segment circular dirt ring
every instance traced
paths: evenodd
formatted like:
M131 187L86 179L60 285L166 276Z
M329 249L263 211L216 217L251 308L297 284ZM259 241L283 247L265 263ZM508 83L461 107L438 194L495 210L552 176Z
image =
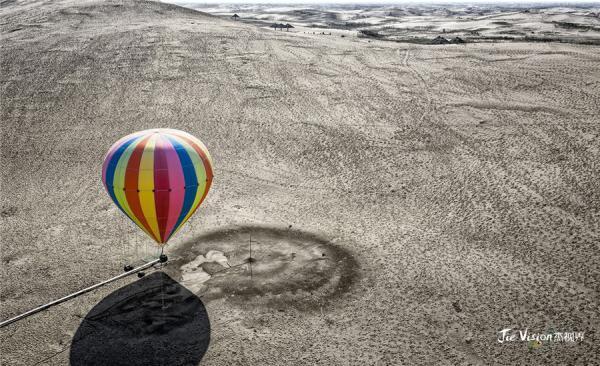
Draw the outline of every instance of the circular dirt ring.
M267 305L288 304L303 308L322 305L333 296L348 291L357 276L358 264L349 252L342 248L317 235L297 230L247 226L227 228L198 237L179 246L170 253L171 259L166 270L172 277L204 300L223 298L233 302L257 302Z

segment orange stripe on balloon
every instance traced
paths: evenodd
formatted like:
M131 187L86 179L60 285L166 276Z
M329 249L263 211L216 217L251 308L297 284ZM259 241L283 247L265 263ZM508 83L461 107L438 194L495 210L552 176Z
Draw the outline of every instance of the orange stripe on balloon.
M138 180L139 169L143 152L146 144L151 136L152 135L146 137L138 143L132 153L127 166L125 176L125 191L128 204L132 212L144 227L148 233L152 234L153 239L160 242L153 233L143 213L140 202Z
M158 135L155 132L147 142L141 158L138 175L138 183L140 204L142 209L143 214L155 237L160 240L160 235L155 207L154 180L154 160L155 146Z

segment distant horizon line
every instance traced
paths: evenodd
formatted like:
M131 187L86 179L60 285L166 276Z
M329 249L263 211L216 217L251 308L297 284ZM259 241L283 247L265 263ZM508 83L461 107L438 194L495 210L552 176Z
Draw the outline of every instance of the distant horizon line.
M511 0L474 0L470 1L458 0L422 0L418 1L412 0L405 1L383 0L372 1L348 0L331 0L324 2L314 0L292 0L284 1L276 0L272 1L266 0L248 0L246 1L232 0L159 0L160 2L169 3L180 5L279 5L320 5L324 6L331 5L362 5L366 6L389 5L462 5L464 6L486 4L484 5L509 5L521 7L527 7L527 5L544 5L548 6L579 5L600 5L600 0L583 0L567 1L545 0L538 0L522 2Z

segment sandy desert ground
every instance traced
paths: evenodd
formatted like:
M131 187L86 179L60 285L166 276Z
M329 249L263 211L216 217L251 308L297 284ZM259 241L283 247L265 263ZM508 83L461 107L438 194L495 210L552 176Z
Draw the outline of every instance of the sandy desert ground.
M489 43L435 46L274 31L165 4L139 1L3 1L0 9L1 161L1 271L0 320L120 273L123 265L154 253L151 242L117 210L102 187L100 173L103 156L114 141L131 132L160 126L186 130L202 139L214 157L214 185L204 205L165 249L172 260L163 272L150 273L140 281L134 276L0 329L0 358L2 365L130 364L143 363L227 365L431 365L600 364L599 316L600 282L600 46L557 43ZM497 342L498 332L506 328L534 332L585 331L584 341L562 343ZM250 235L255 242L253 277L246 262Z
M386 40L424 44L430 43L437 36L452 40L458 37L466 42L497 42L501 41L560 42L600 45L600 3L585 2L564 4L542 3L478 3L467 5L458 3L441 5L410 3L403 5L373 5L343 4L321 5L317 4L299 5L248 4L244 5L228 4L202 4L181 0L173 0L172 2L223 17L231 17L234 13L240 16L239 20L247 23L266 26L276 23L289 23L302 32L322 32L327 29L335 29L337 34L352 35L358 34Z

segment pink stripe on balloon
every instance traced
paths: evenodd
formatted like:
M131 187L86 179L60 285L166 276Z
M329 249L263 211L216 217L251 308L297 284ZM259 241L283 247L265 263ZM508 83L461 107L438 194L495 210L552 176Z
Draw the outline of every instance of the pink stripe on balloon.
M169 170L169 181L171 192L169 199L169 207L167 224L164 238L163 239L165 243L168 240L174 229L183 206L185 191L184 189L185 185L185 179L180 160L174 146L166 138L164 143L169 145L165 153Z

